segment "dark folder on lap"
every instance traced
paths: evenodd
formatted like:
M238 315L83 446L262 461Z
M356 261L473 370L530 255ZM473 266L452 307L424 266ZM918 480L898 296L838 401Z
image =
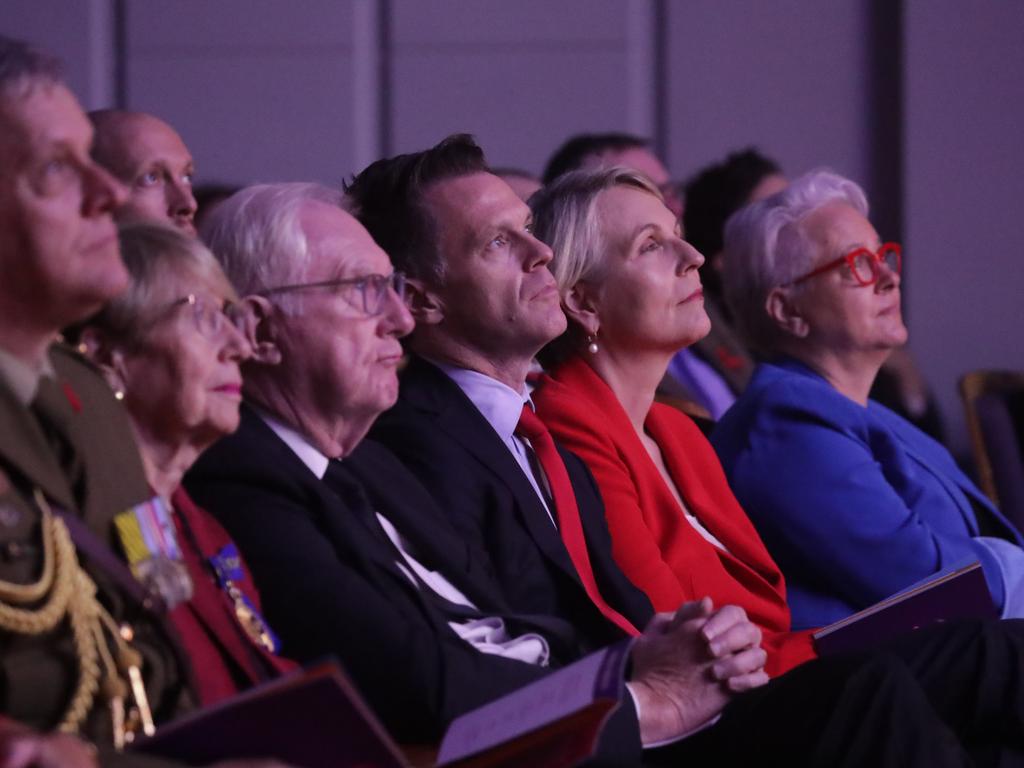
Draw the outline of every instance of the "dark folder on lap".
M857 613L821 629L813 634L814 643L819 656L873 648L883 641L917 629L948 621L963 619L996 619L998 616L980 563L976 561L970 564L945 570Z

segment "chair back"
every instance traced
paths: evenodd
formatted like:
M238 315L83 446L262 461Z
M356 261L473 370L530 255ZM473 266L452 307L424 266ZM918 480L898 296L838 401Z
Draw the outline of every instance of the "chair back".
M1020 530L1024 530L1024 372L983 370L969 373L960 380L960 390L964 403L980 487Z

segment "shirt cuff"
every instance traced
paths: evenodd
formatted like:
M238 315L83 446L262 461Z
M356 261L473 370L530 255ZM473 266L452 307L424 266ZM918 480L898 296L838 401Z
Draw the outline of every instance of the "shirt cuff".
M721 719L721 713L715 715L698 725L681 734L671 737L653 742L643 744L643 749L654 749L680 742L687 738L716 724ZM636 712L638 722L642 721L642 711L639 699L633 691L630 683L628 681L625 686L633 702L634 708Z

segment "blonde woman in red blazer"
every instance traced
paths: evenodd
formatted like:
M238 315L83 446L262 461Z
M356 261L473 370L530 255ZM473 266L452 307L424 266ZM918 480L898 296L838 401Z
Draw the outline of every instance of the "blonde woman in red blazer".
M808 633L792 633L783 576L731 492L714 451L695 423L676 409L654 402L655 391L673 354L704 336L710 330L697 271L704 258L681 238L678 223L649 182L631 171L615 170L575 174L541 193L533 202L536 234L551 245L555 255L552 265L570 321L568 332L545 352L552 366L533 395L538 412L558 440L590 465L604 500L615 560L630 579L647 594L657 611L674 611L681 603L710 595L716 604L741 606L762 631L769 675L779 675L815 656Z

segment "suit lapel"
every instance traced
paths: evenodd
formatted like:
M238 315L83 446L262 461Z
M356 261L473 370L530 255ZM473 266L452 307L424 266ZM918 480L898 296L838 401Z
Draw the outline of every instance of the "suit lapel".
M339 496L317 477L283 440L252 410L244 403L241 410L241 424L235 435L229 438L250 450L263 454L270 463L282 467L289 477L304 478L302 485L314 492L318 499L319 517L318 523L331 529L331 538L335 543L344 542L348 553L364 562L369 558L378 564L393 563L393 558L386 557L382 551L384 546L377 537L372 535L358 515L352 514ZM358 539L358 543L352 544L353 535ZM315 509L311 504L309 512L314 513Z
M518 464L498 435L472 402L450 378L430 363L414 358L403 376L402 395L410 405L431 414L438 427L467 450L482 467L511 491L523 523L535 543L544 555L574 580L579 582L579 578L557 531L534 489Z
M423 565L440 573L479 607L495 607L499 597L494 591L485 589L493 580L480 558L471 556L467 543L453 531L426 490L409 486L416 481L411 476L407 479L394 472L395 466L388 475L381 471L382 467L371 467L358 450L348 461L354 461L358 475L377 511L389 520L409 544Z
M909 458L915 463L920 471L927 473L942 486L957 507L965 524L974 536L979 532L977 514L986 513L1004 529L1007 538L1019 544L1024 544L1024 539L1013 524L1008 521L998 510L967 478L944 449L927 436L910 430L902 419L881 407L872 407L873 413L880 414L900 442Z

